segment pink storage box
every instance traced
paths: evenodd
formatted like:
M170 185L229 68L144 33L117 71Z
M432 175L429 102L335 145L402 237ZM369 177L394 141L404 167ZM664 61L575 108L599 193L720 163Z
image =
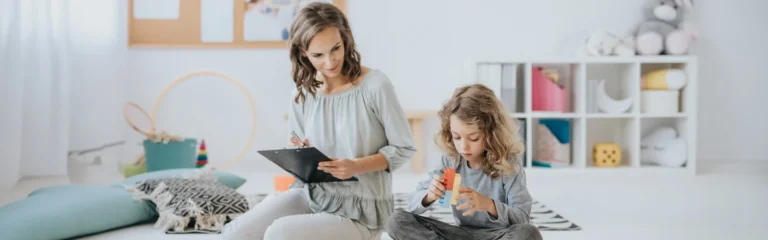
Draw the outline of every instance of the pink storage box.
M532 111L566 112L566 104L567 94L566 89L562 88L546 76L541 69L537 67L533 67L532 72Z

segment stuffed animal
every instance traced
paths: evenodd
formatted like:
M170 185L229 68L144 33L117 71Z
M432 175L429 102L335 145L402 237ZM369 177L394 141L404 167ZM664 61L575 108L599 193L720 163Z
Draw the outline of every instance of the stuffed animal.
M603 31L597 31L586 38L578 51L578 56L634 56L635 52L633 48L633 43L631 38L622 39L609 32Z
M681 55L687 53L691 43L698 38L698 31L691 23L684 20L684 14L691 9L693 5L692 0L650 0L643 9L648 19L640 24L637 29L634 40L636 49L639 55Z
M656 129L641 139L641 148L640 152L641 158L641 163L646 164L657 165L667 167L681 167L687 162L687 143L685 139L677 136L678 134L676 130L670 127L661 127Z

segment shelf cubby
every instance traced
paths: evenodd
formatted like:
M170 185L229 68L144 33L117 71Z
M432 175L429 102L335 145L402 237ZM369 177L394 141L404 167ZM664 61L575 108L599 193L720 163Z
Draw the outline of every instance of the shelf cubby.
M508 112L513 112L520 113L525 112L525 107L526 103L524 91L525 89L525 64L513 63L505 63L501 65L501 85L500 98L504 104Z
M584 101L586 113L598 115L599 114L611 115L636 113L639 112L638 97L640 83L639 79L639 65L636 63L588 63L586 69L586 97ZM621 112L606 112L599 107L598 100L599 96L605 96L617 102L627 99L631 99L631 104L629 108ZM598 87L601 81L604 81L604 90Z
M527 69L527 77L526 79L530 86L526 90L530 92L529 97L530 101L527 110L532 113L544 113L542 114L553 113L557 114L564 113L573 113L582 112L581 107L578 103L582 93L583 83L584 64L575 62L530 62L531 69ZM555 102L550 98L542 98L536 96L535 81L537 81L537 77L543 74L549 78L547 81L543 81L540 86L550 92L549 87L553 85L558 86L564 93L565 101L561 104L545 104L544 101L550 101ZM565 105L560 109L552 109L552 106ZM550 83L549 79L556 79L554 84Z
M653 62L641 63L639 76L641 89L640 90L640 98L638 98L638 104L641 108L640 112L644 115L651 115L659 117L673 117L677 114L684 114L690 109L694 107L695 99L695 95L692 93L695 91L696 81L689 81L697 76L695 71L696 67L696 62L669 62L667 63ZM678 96L672 101L676 102L664 102L663 105L672 106L676 109L674 112L668 112L660 113L649 110L642 111L649 106L643 106L643 91L648 89L643 89L642 77L647 74L659 70L664 70L667 69L671 69L682 72L686 80L682 88L673 90L678 92ZM651 97L654 99L660 99L660 97Z
M587 157L586 166L589 168L595 167L593 150L596 144L601 143L613 143L617 144L621 150L621 158L620 167L633 167L639 164L637 155L639 147L639 143L637 135L638 120L635 118L619 118L615 119L591 119L587 120L586 139Z
M584 120L580 118L532 118L530 130L532 138L528 146L531 166L535 167L550 168L578 168L584 166L584 152L583 141L580 141L584 136L583 124Z
M688 157L692 155L689 151L688 145L692 138L690 137L691 127L687 117L648 117L640 119L641 125L640 132L641 136L640 157L640 164L644 167L659 167L682 168L687 167L687 163ZM665 160L666 164L658 163Z

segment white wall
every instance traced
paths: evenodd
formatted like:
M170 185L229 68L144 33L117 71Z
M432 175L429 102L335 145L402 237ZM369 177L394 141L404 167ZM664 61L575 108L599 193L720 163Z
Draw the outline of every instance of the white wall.
M132 84L127 63L126 33L124 29L124 24L126 13L121 1L81 0L70 0L70 20L73 49L77 49L72 58L77 61L73 64L72 72L73 76L70 108L73 112L70 129L71 150L79 150L93 148L105 144L122 140L124 123L121 108L127 96L126 87Z
M695 50L699 56L699 76L702 82L699 86L699 144L698 155L702 160L723 162L742 161L760 161L768 164L768 153L764 150L768 144L768 126L763 123L768 117L768 109L765 105L765 91L768 87L764 71L765 67L764 59L768 54L768 29L765 25L768 19L764 12L768 7L768 2L759 0L734 1L698 1L696 19L703 37L697 44Z
M622 35L643 18L639 8L646 0L615 1L611 0L570 0L426 1L356 1L347 1L348 15L365 64L385 71L395 84L401 102L406 109L437 109L458 85L466 83L462 74L465 59L481 54L508 54L512 56L550 56L559 54L562 41L568 36L588 30L605 29ZM766 86L758 74L758 57L767 52L756 44L766 42L764 27L758 26L767 20L758 10L767 8L765 2L757 0L737 4L721 1L697 1L698 23L703 36L695 50L701 57L700 111L699 156L705 159L768 159L751 151L768 145L764 137L768 131L760 122L767 116L758 95ZM195 70L217 70L242 81L254 96L258 114L257 137L250 151L235 169L251 171L275 171L276 167L261 158L254 150L281 146L286 136L286 126L282 119L291 96L290 68L286 50L230 49L224 50L130 49L127 53L126 97L118 101L136 101L149 111L164 86L177 77ZM248 106L236 90L223 82L209 81L192 81L183 84L166 97L159 114L158 125L191 137L206 137L212 164L223 163L238 154L250 131ZM139 137L122 123L119 114L109 110L111 125L101 127L122 128L126 137L136 141ZM85 130L84 137L100 134L97 127ZM428 137L428 156L437 154ZM435 129L435 121L426 126L430 137ZM713 93L726 94L722 97L706 96ZM723 79L740 83L726 85ZM82 100L86 106L95 99ZM725 109L736 111L727 116ZM203 94L193 94L197 89ZM105 98L111 93L101 93Z

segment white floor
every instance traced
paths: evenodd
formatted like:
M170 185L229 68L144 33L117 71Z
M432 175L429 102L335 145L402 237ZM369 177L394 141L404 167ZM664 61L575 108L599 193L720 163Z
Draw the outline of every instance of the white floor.
M764 229L768 221L768 175L745 175L708 174L695 177L593 177L587 178L576 176L529 176L528 185L533 196L583 228L580 232L543 232L544 239L754 239L764 239L768 232ZM86 239L174 239L220 239L215 235L166 235L158 231L146 231L152 225L145 225L93 236ZM0 193L0 206L22 198L39 187L69 183L67 178L25 179L14 189ZM270 174L242 174L250 180L239 190L244 193L268 192L272 187ZM395 192L411 191L419 177L411 174L397 173L394 180Z

